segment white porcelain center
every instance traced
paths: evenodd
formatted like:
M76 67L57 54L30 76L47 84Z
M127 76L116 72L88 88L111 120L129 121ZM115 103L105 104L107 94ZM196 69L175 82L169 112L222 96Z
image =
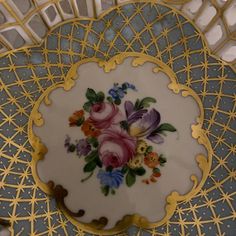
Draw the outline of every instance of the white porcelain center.
M201 173L195 159L196 155L201 153L206 154L204 147L198 144L196 140L191 136L191 125L195 123L200 111L196 102L192 97L184 97L175 94L167 87L171 80L164 72L153 73L152 69L155 65L149 62L139 67L131 67L132 58L128 58L114 70L107 73L95 63L89 63L82 65L78 68L79 79L71 90L66 92L62 89L56 89L50 96L52 103L49 107L41 103L39 110L43 116L45 124L41 127L34 127L35 134L39 136L48 149L45 159L37 164L38 174L42 181L47 182L51 180L67 189L69 193L66 202L68 208L74 211L85 209L85 215L79 220L86 223L103 216L109 219L107 228L111 228L126 215L139 214L145 217L151 222L157 222L165 216L166 197L174 190L183 195L191 190L192 184L190 177L193 173L201 180ZM91 143L83 143L83 149L79 151L80 156L71 148L71 152L68 151L69 146L64 146L66 137L69 136L72 144L94 135L98 143L94 148ZM84 168L87 163L85 159L93 150L98 150L98 154L103 167L93 167L93 163L88 166L92 171L84 172ZM69 125L69 117L76 111L81 111L87 102L87 111L78 113L71 118L70 122L73 123L73 118L82 118L78 122L80 126ZM109 95L115 102L115 97L120 96L121 104L114 104L106 99ZM95 129L89 130L89 122L85 123L91 115ZM138 104L134 107L136 101L147 97L153 99L146 99L144 104ZM91 88L89 97L91 101L89 105L86 93ZM81 180L91 175L87 181L81 182ZM128 172L124 171L123 166L128 166ZM135 112L136 121L131 117ZM167 162L160 165L166 157ZM111 88L117 92L112 94ZM92 90L96 92L96 96L91 92ZM131 162L135 157L137 162ZM106 97L102 100L103 92ZM100 102L97 106L96 99ZM107 111L103 114L100 110ZM126 177L130 169L130 175ZM110 175L109 180L105 179Z

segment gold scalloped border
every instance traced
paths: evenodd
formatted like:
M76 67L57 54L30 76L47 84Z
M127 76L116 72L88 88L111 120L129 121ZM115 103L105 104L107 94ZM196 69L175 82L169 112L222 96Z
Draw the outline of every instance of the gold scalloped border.
M130 52L128 53L122 53L113 57L108 61L101 61L103 60L93 58L89 59L85 59L73 65L67 75L64 82L51 86L43 93L34 106L29 119L28 133L29 141L35 151L32 154L32 173L37 185L46 193L50 196L53 196L53 192L48 185L41 181L37 173L37 162L43 159L48 150L41 141L40 138L35 135L33 131L33 125L39 126L43 125L43 118L38 110L40 105L43 101L49 106L51 103L49 96L52 91L60 87L64 88L65 91L69 91L75 84L75 81L78 77L77 72L77 68L83 64L90 62L96 62L107 73L113 70L127 58L132 56L134 59L131 66L135 67L140 66L149 61L157 66L153 70L154 73L161 71L168 75L171 81L168 87L176 94L181 93L182 96L192 96L197 103L200 109L200 115L197 119L197 124L191 126L193 138L197 139L199 144L203 145L207 149L208 157L200 154L195 158L202 172L202 177L199 182L198 179L195 175L190 176L193 183L193 187L187 194L181 195L176 191L167 196L165 209L166 213L165 217L161 220L157 222L150 222L144 217L137 214L124 216L115 226L114 228L106 230L98 230L94 224L80 222L68 214L66 210L61 205L59 207L69 220L80 229L96 234L109 235L116 234L126 229L131 225L135 225L142 228L153 228L165 224L171 217L174 213L178 202L183 201L187 201L199 192L206 180L210 170L213 151L211 147L210 142L205 132L202 127L204 116L204 110L203 105L199 97L193 90L186 86L178 83L175 74L170 67L154 57L139 53Z
M161 0L165 3L172 4L177 4L177 5L181 4L185 4L191 1L192 0Z

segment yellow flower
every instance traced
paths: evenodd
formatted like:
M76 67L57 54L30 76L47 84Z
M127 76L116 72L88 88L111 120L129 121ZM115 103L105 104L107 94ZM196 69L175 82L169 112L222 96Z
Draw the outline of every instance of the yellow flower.
M142 140L139 140L137 143L136 152L139 154L144 154L146 151L148 146L146 142Z
M130 161L129 159L128 166L132 169L133 169L141 167L143 163L144 155L140 154L136 154Z

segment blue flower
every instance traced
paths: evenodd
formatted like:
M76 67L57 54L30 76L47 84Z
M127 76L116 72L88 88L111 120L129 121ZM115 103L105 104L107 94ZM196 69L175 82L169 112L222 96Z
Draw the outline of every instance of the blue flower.
M118 96L120 99L124 97L125 95L125 93L120 87L117 91Z
M101 185L104 186L109 186L111 188L116 188L116 189L121 185L123 181L123 177L124 177L121 171L119 170L114 170L110 172L110 171L99 170L99 174L98 172L97 176L100 180Z
M127 82L123 84L125 86L130 89L135 90L136 90L136 87L134 85Z
M125 94L127 94L127 89L130 89L136 91L136 89L134 85L127 82L123 83L120 87L118 83L114 83L113 89L112 87L108 92L111 97L115 100L122 100L120 99L124 98Z
M110 89L108 93L109 93L109 96L110 94L112 98L116 100L117 98L118 100L119 96L117 92L118 91L113 90L115 89Z

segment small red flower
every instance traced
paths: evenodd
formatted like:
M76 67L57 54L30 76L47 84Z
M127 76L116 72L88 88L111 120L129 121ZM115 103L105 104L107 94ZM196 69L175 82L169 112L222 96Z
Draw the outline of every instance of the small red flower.
M157 178L161 176L161 173L159 172L155 172L157 173L153 173L152 175Z
M150 168L154 168L158 166L159 164L159 157L157 153L153 152L149 153L148 153L146 157L145 155L144 161L145 165L146 165Z
M83 126L82 124L81 130L84 132L85 136L96 137L100 135L101 134L100 130L96 129L93 124L92 124L90 119L86 119L88 120L84 121Z
M83 110L79 110L79 111L74 112L72 116L69 117L69 125L70 127L74 126L78 126L82 124L84 120L84 112Z

